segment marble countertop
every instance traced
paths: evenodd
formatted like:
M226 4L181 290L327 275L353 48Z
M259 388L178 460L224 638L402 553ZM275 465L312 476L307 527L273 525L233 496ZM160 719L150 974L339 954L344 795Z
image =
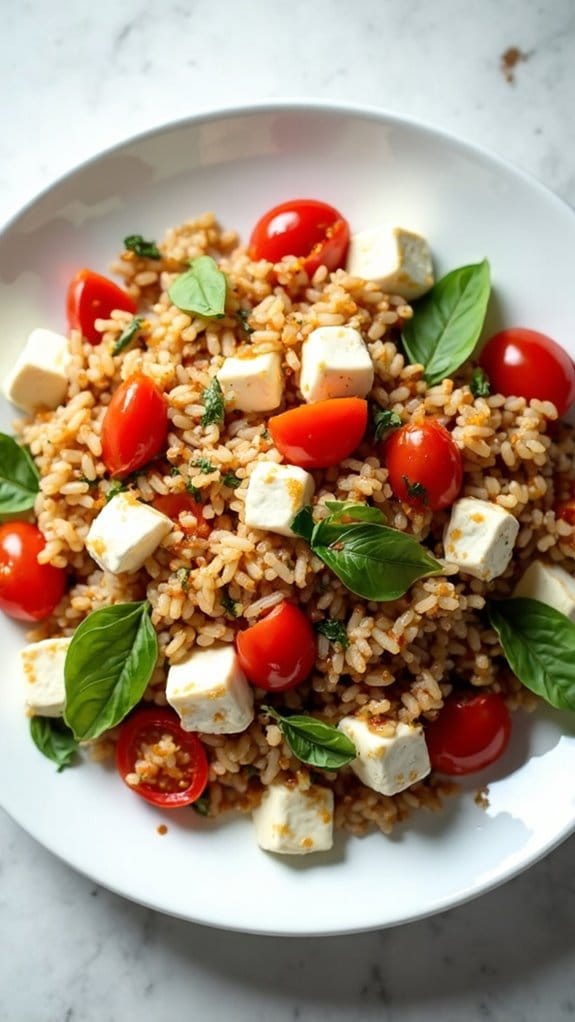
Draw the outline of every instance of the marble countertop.
M514 161L575 205L575 119L572 112L575 93L575 7L571 0L488 0L471 6L457 0L361 0L353 6L343 0L279 3L274 0L166 0L160 5L147 0L69 0L65 6L40 0L5 0L1 56L0 221L72 165L128 135L199 110L262 99L308 97L368 103L432 122ZM0 813L0 1022L147 1022L189 1010L207 1019L264 1020L400 1020L550 1022L575 1015L575 888L572 839L529 872L479 900L425 921L377 933L326 939L287 940L221 933L158 915L104 891L58 862Z

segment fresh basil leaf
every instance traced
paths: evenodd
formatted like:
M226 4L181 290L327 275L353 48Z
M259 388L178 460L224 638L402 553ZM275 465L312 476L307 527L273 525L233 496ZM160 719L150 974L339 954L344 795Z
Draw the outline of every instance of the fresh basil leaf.
M291 523L291 528L294 533L304 539L311 544L311 540L315 526L312 513L312 509L310 505L306 505L295 516Z
M65 720L78 740L94 739L118 724L141 699L155 667L158 655L158 640L149 615L150 606L146 600L132 603L117 604L94 611L77 628L67 652L65 664L65 681L66 695Z
M30 734L35 745L46 758L57 764L59 772L71 765L79 745L72 732L61 719L35 716L30 719Z
M349 645L349 640L345 626L341 621L332 618L328 618L315 625L316 631L324 636L334 644L338 644L345 650Z
M489 378L484 370L480 367L473 368L470 384L471 393L476 397L486 397L490 395L491 391Z
M262 706L262 711L267 712L276 722L294 755L304 763L326 770L336 770L347 765L356 758L357 752L353 742L335 727L312 716L300 715L283 716L270 707Z
M426 487L421 483L417 481L411 481L405 474L402 478L406 488L409 498L419 501L422 505L427 505L428 501L428 495Z
M575 711L575 623L554 608L534 599L517 597L508 599L488 602L488 611L490 622L498 636L505 656L513 672L523 685L555 707Z
M176 279L169 289L168 293L171 301L177 308L189 313L196 313L207 318L220 316L224 315L227 284L225 274L219 270L215 261L209 256L200 256L191 261L190 269Z
M236 489L241 483L241 479L233 472L223 473L221 480L222 484L231 489Z
M385 517L382 511L378 508L367 504L351 502L333 501L326 501L325 506L333 513L325 520L332 524L347 523L351 521L361 521L378 523L383 524L385 521Z
M251 310L246 310L241 308L237 310L236 315L242 329L248 338L254 331L254 328L251 327L248 320Z
M426 382L430 385L440 383L461 366L472 353L479 339L483 325L490 293L490 270L488 261L484 259L481 263L464 266L449 273L436 283L432 290L416 304L413 318L405 323L402 335L403 345L411 363L420 363L424 366Z
M144 322L143 317L134 317L116 341L112 350L112 354L115 356L119 354L127 348L135 338L141 329Z
M400 416L395 412L388 410L383 410L375 406L371 406L371 414L372 426L374 434L374 439L378 442L383 438L384 434L391 430L399 427L403 424Z
M154 241L145 241L142 235L135 234L127 236L124 240L124 245L126 249L132 251L140 257L156 260L162 259L161 253Z
M36 496L39 491L39 474L34 462L26 449L18 444L13 438L0 432L0 514L11 514L24 511L33 507Z
M224 399L220 383L217 377L214 377L203 394L204 406L205 410L201 420L201 426L204 428L214 423L219 425L223 423L225 418Z

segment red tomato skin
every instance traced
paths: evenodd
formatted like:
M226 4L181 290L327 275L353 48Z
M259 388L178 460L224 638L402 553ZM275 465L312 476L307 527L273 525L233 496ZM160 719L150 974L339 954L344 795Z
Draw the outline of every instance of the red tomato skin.
M507 746L511 731L511 723L509 713L502 698L494 693L485 693L467 697L453 696L447 700L437 719L426 727L426 738L432 769L453 776L463 775L484 769L499 758Z
M493 336L481 351L479 362L489 376L492 392L512 396L521 396L528 400L535 398L555 403L559 416L563 416L575 400L575 366L566 351L550 337L534 330L518 327L504 330Z
M366 431L368 418L368 406L365 400L354 397L331 399L308 405L302 405L271 418L268 423L269 431L275 445L289 463L307 469L319 469L337 465L358 447Z
M462 456L448 430L435 419L427 419L419 423L409 423L394 431L383 443L380 449L382 459L388 470L390 484L396 497L405 503L419 510L427 509L433 511L451 506L460 491L463 475ZM425 488L425 496L420 498L409 492L407 482L412 486L418 482Z
M66 571L49 564L39 564L36 557L45 548L45 540L39 529L31 523L13 520L0 526L0 609L13 618L24 621L41 620L51 614L64 594L66 586Z
M151 804L168 809L174 809L189 805L197 800L205 789L208 781L208 761L204 746L195 733L183 731L176 714L161 707L146 707L136 710L123 722L116 748L116 765L121 777L130 789ZM148 734L153 742L154 737L166 732L170 734L179 746L189 753L191 758L190 781L188 787L180 791L171 792L161 791L151 785L142 782L136 786L129 785L125 777L133 771L139 742Z
M132 473L154 458L165 445L168 429L167 405L163 395L151 378L142 373L136 373L125 380L115 392L105 413L102 425L102 457L108 471L114 477L121 478Z
M345 265L350 236L348 223L335 208L317 200L309 199L293 199L272 208L262 216L253 229L249 244L249 256L254 260L264 259L276 264L287 254L302 259L302 266L311 278L320 265L326 265L329 271L333 271Z
M102 335L95 328L95 320L99 318L108 319L112 311L118 309L135 314L136 305L132 297L110 280L88 269L81 269L70 282L66 304L69 329L79 330L92 346L101 343Z
M305 614L291 602L283 601L258 622L236 635L236 645L239 662L249 681L255 686L271 692L281 692L295 687L305 680L313 670L316 656L316 639L311 625Z
M183 512L194 514L198 523L194 526L180 525L181 529L185 534L206 538L210 535L211 529L204 518L201 504L196 501L191 494L185 492L157 496L153 502L154 508L177 522Z

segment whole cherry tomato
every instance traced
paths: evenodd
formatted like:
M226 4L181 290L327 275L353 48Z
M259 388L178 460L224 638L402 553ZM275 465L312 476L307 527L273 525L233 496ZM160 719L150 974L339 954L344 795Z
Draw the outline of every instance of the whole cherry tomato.
M435 419L431 418L418 423L409 423L396 430L381 444L381 456L388 470L390 483L396 498L418 509L426 508L433 511L448 507L455 501L461 487L463 474L461 453L447 429Z
M180 524L183 532L188 535L206 538L210 535L210 528L203 515L201 504L193 498L191 494L185 492L183 493L162 495L155 498L153 502L155 508L162 513L176 521L182 513L192 514L196 519L196 526Z
M40 564L37 559L38 555L45 547L45 539L39 529L31 523L20 521L11 521L0 526L0 609L13 618L25 621L41 620L51 614L63 596L66 586L66 571L49 564Z
M124 381L115 392L105 413L102 425L102 458L110 475L120 478L134 472L159 454L165 444L168 430L168 420L167 405L163 395L152 379L143 373L136 373Z
M297 407L271 418L268 423L269 431L275 445L289 463L308 469L324 468L338 464L355 450L363 438L367 426L368 408L366 401L356 397L331 399Z
M284 601L275 607L262 619L245 630L237 633L236 640L238 659L243 670L251 683L268 691L283 691L296 687L309 676L315 664L316 652L316 639L311 625L306 615L292 603Z
M110 280L88 269L82 269L75 275L69 286L67 296L67 315L69 328L77 330L93 345L99 344L103 335L95 329L95 319L109 319L112 311L121 310L136 314L136 305L132 297Z
M449 775L461 775L478 771L491 764L501 756L509 741L511 726L509 713L502 698L494 692L474 695L450 697L436 719L426 727L426 741L433 769Z
M521 396L529 400L533 398L554 402L560 417L564 415L575 400L575 367L570 357L562 347L549 337L539 332L523 328L509 328L491 337L481 352L479 362L489 376L492 392L498 392L507 396Z
M347 222L336 209L320 201L309 199L294 199L276 206L262 216L253 229L249 244L249 257L255 260L264 259L274 263L289 255L301 258L301 266L311 278L320 265L325 265L331 271L344 267L349 243L349 227Z
M208 762L205 748L197 735L183 730L175 713L159 707L147 707L135 711L122 725L116 749L116 762L119 773L130 789L148 802L163 808L177 808L189 805L197 800L205 789L208 779ZM177 748L175 766L152 766L137 784L131 784L127 778L135 773L136 761L146 759L144 747L153 748L166 735L172 739Z

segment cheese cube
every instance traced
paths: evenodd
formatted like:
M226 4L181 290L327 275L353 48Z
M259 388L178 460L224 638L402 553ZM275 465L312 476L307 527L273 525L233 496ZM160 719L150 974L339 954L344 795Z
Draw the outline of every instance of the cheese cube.
M375 282L386 293L398 295L409 301L420 297L432 288L434 281L431 253L427 241L422 237L410 231L389 225L381 225L375 228L363 231L351 237L346 269L349 274Z
M374 369L370 354L359 332L354 328L342 326L324 326L312 331L302 345L301 360L300 389L305 401L309 403L331 398L356 396L365 397L373 387Z
M490 581L503 573L509 564L519 529L519 523L513 515L499 505L478 499L462 498L453 504L450 518L443 537L445 560L458 566L461 571L484 581Z
M564 569L557 565L546 564L540 560L534 560L523 574L513 593L513 597L526 597L537 600L550 606L575 621L575 579Z
M246 412L261 412L275 410L282 401L283 385L280 354L276 351L257 355L248 355L241 357L227 357L217 375L228 407Z
M292 536L291 523L296 515L305 505L310 503L314 492L314 481L312 476L300 467L289 465L280 465L271 461L261 461L256 463L249 479L245 502L245 521L247 525L287 536Z
M352 769L365 785L380 793L390 796L408 788L429 774L431 767L423 730L420 726L399 723L394 726L392 721L370 720L362 717L348 716L339 721L338 728L356 745L357 757L351 764Z
M19 653L25 692L25 700L28 710L34 715L52 717L58 717L62 715L65 703L64 665L71 638L51 638L27 645Z
M173 527L172 520L152 507L137 500L132 494L121 492L112 498L93 521L86 539L86 549L102 569L113 574L138 571Z
M180 717L182 728L187 731L197 731L214 734L229 734L244 731L254 719L253 691L240 666L233 644L196 648L184 661L171 666L168 672L165 697Z
M333 846L333 794L331 790L315 785L306 790L299 789L296 784L273 783L266 789L260 805L252 813L258 845L265 850L283 854L299 855L328 850Z
M46 329L39 328L32 331L25 345L4 385L5 394L11 402L30 414L41 407L53 409L63 402L67 392L68 382L67 373L71 358L66 337Z

